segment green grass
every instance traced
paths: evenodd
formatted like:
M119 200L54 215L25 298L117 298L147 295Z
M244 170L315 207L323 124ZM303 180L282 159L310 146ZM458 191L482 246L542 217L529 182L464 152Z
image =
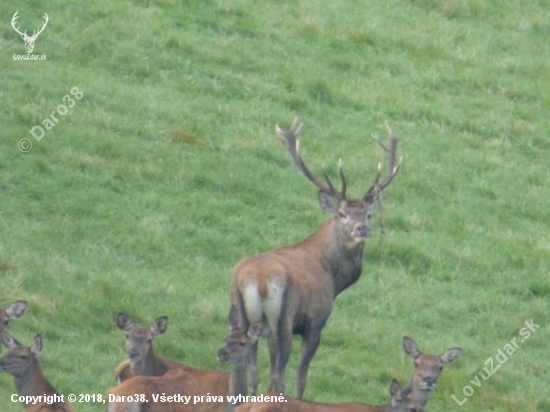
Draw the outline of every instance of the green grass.
M69 2L37 0L28 5L0 5L0 84L2 137L0 141L0 305L26 298L31 304L23 318L11 324L8 331L26 345L38 331L43 334L42 366L60 393L103 393L114 384L112 370L124 357L124 336L115 326L116 313L123 311L145 324L162 315L169 316L168 332L154 342L159 353L198 367L226 369L214 356L226 332L231 268L241 257L298 241L312 233L328 216L318 207L315 188L301 176L274 135L274 123L287 127L295 115L305 123L301 136L303 157L317 174L325 161L334 174L339 156L343 158L351 196L361 196L385 155L369 137L372 132L384 136L384 120L403 136L398 151L406 157L400 173L386 192L382 210L375 215L371 240L365 246L363 277L338 298L309 374L305 398L328 402L357 401L374 404L385 403L392 376L406 384L413 364L401 351L402 335L414 337L422 351L436 353L461 345L463 354L445 370L427 410L550 411L548 384L550 205L549 138L550 81L550 2L536 1L279 1L195 1L155 0ZM541 326L460 408L454 400L485 365L531 318ZM34 54L47 54L47 62L13 61L13 54L25 54L24 43L9 24L18 9L20 29L38 27L45 11L51 20L37 40ZM28 131L56 109L75 86L85 94L38 143ZM21 405L11 403L12 378L0 374L2 411L22 411ZM261 390L267 386L267 352L265 341L260 342ZM299 339L285 377L292 396ZM23 154L16 145L21 138L31 139L32 151ZM100 411L102 404L74 404L77 411ZM380 242L380 221L386 233Z

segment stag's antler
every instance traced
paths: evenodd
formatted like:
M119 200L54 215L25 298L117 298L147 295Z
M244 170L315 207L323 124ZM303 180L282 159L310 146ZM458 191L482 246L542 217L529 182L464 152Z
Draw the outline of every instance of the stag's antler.
M298 121L296 116L287 132L276 125L276 133L280 141L287 149L291 155L296 165L302 173L322 191L334 197L340 201L346 198L346 183L342 168L342 160L339 161L339 173L342 184L342 189L339 191L333 186L326 170L323 165L323 173L326 183L311 173L304 163L301 157L300 152L299 142L296 137L299 133L303 125L303 123L296 127Z
M364 195L364 199L378 196L381 191L390 184L392 180L398 172L403 160L403 156L400 157L397 165L395 164L396 160L396 151L397 145L401 137L393 135L390 127L387 122L384 122L390 138L390 144L389 148L376 136L373 134L372 136L385 151L389 153L389 161L386 175L380 183L379 183L381 166L379 163L376 178L371 186Z

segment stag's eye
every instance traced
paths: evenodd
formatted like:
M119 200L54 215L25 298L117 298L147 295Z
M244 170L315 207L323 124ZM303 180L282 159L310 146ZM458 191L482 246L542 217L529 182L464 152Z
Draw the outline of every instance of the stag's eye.
M345 219L347 217L347 213L341 210L338 211L338 216L343 219Z

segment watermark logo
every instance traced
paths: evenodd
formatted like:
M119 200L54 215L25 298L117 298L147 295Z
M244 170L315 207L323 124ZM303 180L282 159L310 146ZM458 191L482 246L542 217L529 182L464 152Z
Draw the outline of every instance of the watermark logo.
M513 337L510 342L504 345L502 349L498 349L495 357L489 357L484 364L483 372L480 370L470 382L473 386L468 385L464 386L463 390L464 398L460 401L454 394L450 397L460 406L467 402L469 397L470 397L475 393L474 386L480 388L484 381L488 380L509 358L520 346L516 341L517 337ZM534 323L532 319L524 322L525 327L519 331L520 338L520 343L524 343L528 338L540 328L540 325ZM498 364L495 364L495 359Z
M14 60L46 60L46 55L36 55L32 54L35 44L35 42L38 37L45 28L49 20L49 16L45 13L43 17L44 19L42 27L38 30L33 30L33 34L31 36L27 35L27 29L23 32L20 31L18 26L16 27L18 17L19 19L18 11L16 11L12 18L11 24L14 30L21 36L25 43L25 47L27 51L27 55L14 55Z
M60 120L56 115L65 116L69 111L72 108L77 104L75 103L83 98L84 94L77 86L70 88L70 94L63 96L62 101L68 104L67 105L63 104L58 105L55 111L54 111L42 122L42 126L38 125L33 126L29 131L29 132L38 142L45 136L46 132L51 130ZM27 138L22 138L18 143L18 147L21 152L28 153L32 148L32 141Z

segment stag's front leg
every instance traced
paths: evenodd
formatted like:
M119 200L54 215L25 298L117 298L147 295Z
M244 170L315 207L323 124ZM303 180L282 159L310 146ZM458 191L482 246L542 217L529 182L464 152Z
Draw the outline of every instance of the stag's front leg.
M315 354L320 342L322 329L326 321L324 321L308 328L304 334L299 359L296 386L296 398L300 399L303 397L303 393L305 389L307 374L310 362Z

